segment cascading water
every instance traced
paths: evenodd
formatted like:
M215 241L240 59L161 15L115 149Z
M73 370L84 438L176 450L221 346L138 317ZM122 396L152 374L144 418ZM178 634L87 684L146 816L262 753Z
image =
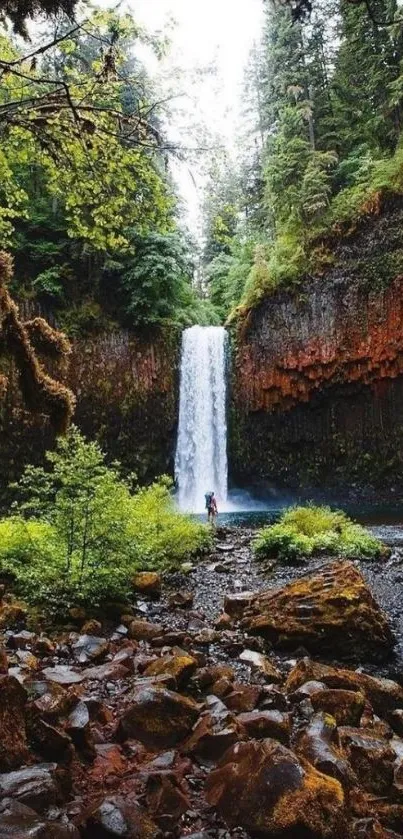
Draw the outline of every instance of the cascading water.
M226 384L226 364L227 334L224 328L194 326L184 331L182 341L179 422L175 467L179 505L181 509L196 512L204 510L204 494L214 490L218 505L222 509L227 499L228 466L227 461Z

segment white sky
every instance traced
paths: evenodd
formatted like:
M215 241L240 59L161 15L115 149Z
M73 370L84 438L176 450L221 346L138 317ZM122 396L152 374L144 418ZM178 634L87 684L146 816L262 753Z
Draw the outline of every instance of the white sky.
M172 136L193 148L199 142L203 145L203 125L220 136L225 147L235 148L240 105L243 73L253 41L259 38L263 13L262 0L126 0L125 6L131 9L136 19L152 31L165 30L168 22L175 22L170 31L170 55L152 68L153 75L157 72L161 86L184 94L172 103L171 123L174 127ZM201 172L203 161L199 156L199 162L191 160L174 168L174 174L187 207L187 222L192 232L197 233L200 222L200 204L203 180ZM212 63L216 69L214 75L196 72Z

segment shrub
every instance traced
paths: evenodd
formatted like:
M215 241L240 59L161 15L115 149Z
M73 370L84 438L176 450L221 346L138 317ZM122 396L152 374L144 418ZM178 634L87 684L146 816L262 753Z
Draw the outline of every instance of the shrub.
M260 558L277 558L281 561L288 562L315 555L323 554L362 559L376 559L385 551L383 545L364 528L350 520L344 512L333 511L328 507L317 507L310 505L305 507L295 507L283 513L279 522L260 531L253 545L255 555Z
M120 477L119 464L106 465L103 453L95 442L87 442L73 426L66 438L60 438L55 451L46 453L50 469L28 466L16 489L19 499L15 506L15 514L0 522L0 571L14 574L18 590L31 602L88 602L99 605L105 599L121 598L129 594L131 576L136 569L176 567L183 561L208 547L211 537L209 529L176 512L171 498L169 479L163 478L148 488L132 492L133 475L126 481Z

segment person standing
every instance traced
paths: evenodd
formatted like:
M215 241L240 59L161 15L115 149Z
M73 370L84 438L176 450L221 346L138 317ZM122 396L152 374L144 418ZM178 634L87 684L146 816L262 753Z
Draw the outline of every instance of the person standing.
M208 522L214 523L216 517L218 513L217 504L214 492L206 493L205 497L206 501L206 505Z

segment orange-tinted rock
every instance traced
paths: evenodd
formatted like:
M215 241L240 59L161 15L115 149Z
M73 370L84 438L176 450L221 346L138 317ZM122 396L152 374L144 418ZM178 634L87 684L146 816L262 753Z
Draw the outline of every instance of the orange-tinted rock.
M118 728L117 735L119 739L124 740L130 738L137 739L141 742L151 747L168 747L174 745L188 735L199 715L200 708L194 701L177 693L161 688L149 687L136 689L130 697L130 705L122 716Z
M246 739L246 734L238 724L236 719L228 714L226 718L220 719L214 719L213 715L209 714L204 714L197 723L194 729L190 735L181 746L181 752L185 754L196 756L210 762L215 762L222 758L227 749L242 739Z
M394 764L396 755L389 741L372 734L369 730L357 729L353 727L339 727L339 733L340 741L346 752L352 767L358 777L361 784L368 792L380 795L386 794L392 787L394 775Z
M131 620L128 630L128 637L138 641L143 640L150 640L160 635L162 628L160 625L151 623L145 620L139 619Z
M134 575L131 582L134 591L142 595L153 597L159 597L161 593L161 578L158 573L150 571L142 571L144 572L139 572Z
M270 661L267 657L258 651L246 649L239 656L240 660L265 677L267 681L275 683L282 681L282 675L274 663Z
M184 686L189 680L195 671L197 666L196 660L191 656L182 651L181 654L163 656L159 659L149 665L144 672L144 676L149 677L163 675L168 675L172 677L178 687Z
M177 778L173 772L162 772L151 773L147 779L146 788L146 798L147 804L153 819L165 831L169 831L173 829L181 817L190 807L189 801L182 788Z
M299 643L312 650L331 651L332 655L345 656L364 652L370 656L382 650L392 650L394 638L386 618L378 606L362 575L354 565L347 561L338 561L324 566L314 573L303 576L280 589L267 591L256 596L251 605L245 612L244 626L250 631L264 636L276 645L296 647Z
M193 593L189 591L180 590L173 593L169 598L169 604L170 608L189 608L193 605L193 601L194 597Z
M335 719L329 715L320 713L314 716L307 725L298 732L295 741L295 747L297 754L305 758L321 772L335 778L347 789L357 785L357 779L340 747Z
M224 698L225 704L228 709L237 713L251 711L255 709L262 694L262 688L257 685L246 684L235 682L231 693L227 694Z
M285 686L288 693L294 692L309 680L317 680L324 683L330 688L343 689L362 692L366 696L377 713L381 715L386 712L403 706L403 687L390 679L378 678L359 672L343 669L338 669L306 658L300 660L290 673Z
M27 616L27 607L24 605L15 601L16 602L4 603L0 604L0 629L8 629L25 625Z
M0 771L7 771L18 768L27 758L27 751L25 721L25 712L27 693L14 676L0 675Z
M95 619L89 619L82 627L80 632L84 635L95 636L100 636L102 630L102 626L101 622Z
M108 796L93 807L87 818L85 836L89 839L115 839L120 836L126 836L131 839L156 839L160 834L158 827L148 814L132 796Z
M261 739L270 738L278 741L286 745L290 744L289 743L291 727L289 715L275 710L262 711L258 710L256 711L242 713L237 716L237 723L244 729L247 736L253 739Z
M289 750L273 740L241 742L227 751L217 769L210 773L206 781L206 796L209 804L216 808L229 827L239 826L248 832L261 836L292 837L302 836L306 839L333 839L343 836L343 817L344 795L339 782L318 772L306 761L300 760Z
M233 681L235 674L233 669L231 666L224 664L215 664L217 665L212 665L199 670L194 678L201 689L205 689L212 685L215 682L222 678L228 679L229 681Z
M316 692L311 695L310 700L315 711L322 711L333 716L335 718L337 725L346 725L355 726L359 724L364 709L365 701L364 693L346 690L328 689Z

